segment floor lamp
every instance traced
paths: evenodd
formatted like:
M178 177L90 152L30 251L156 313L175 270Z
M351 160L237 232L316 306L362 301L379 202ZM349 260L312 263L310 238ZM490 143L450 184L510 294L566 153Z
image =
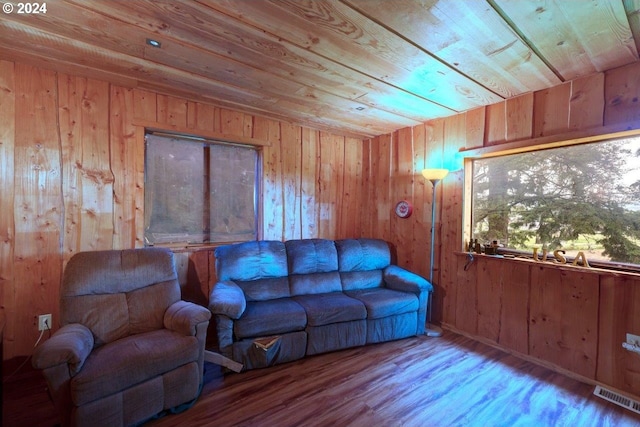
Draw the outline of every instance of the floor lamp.
M435 239L436 209L436 190L437 184L450 172L446 169L424 169L422 172L423 177L432 182L432 210L431 233L430 258L430 268L429 281L433 286L434 259ZM442 329L436 326L432 325L431 321L432 315L432 304L433 292L429 292L427 311L428 318L425 333L426 335L432 337L438 337L442 335Z

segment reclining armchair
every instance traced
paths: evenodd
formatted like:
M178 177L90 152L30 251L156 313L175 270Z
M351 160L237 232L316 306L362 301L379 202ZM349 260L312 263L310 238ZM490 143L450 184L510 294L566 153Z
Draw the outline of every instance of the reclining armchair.
M189 407L200 394L203 378L204 349L210 313L206 308L182 300L172 252L158 248L79 252L71 258L64 271L61 289L60 322L61 328L35 350L32 363L35 368L42 369L53 402L61 417L62 425L121 426L137 424L166 412L178 412Z

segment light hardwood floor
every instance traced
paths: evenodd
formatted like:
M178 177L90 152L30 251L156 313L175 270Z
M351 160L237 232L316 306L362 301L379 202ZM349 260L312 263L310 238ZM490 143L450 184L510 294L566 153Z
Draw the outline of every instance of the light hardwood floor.
M594 396L593 387L465 337L446 331L442 338L417 337L311 357L300 361L265 369L236 374L223 375L217 366L207 363L203 394L193 407L181 414L167 416L147 423L147 427L184 426L362 426L367 427L390 426L420 427L425 426L571 426L640 426L640 416ZM5 426L53 426L55 422L42 399L43 391L27 400L14 386L5 385Z

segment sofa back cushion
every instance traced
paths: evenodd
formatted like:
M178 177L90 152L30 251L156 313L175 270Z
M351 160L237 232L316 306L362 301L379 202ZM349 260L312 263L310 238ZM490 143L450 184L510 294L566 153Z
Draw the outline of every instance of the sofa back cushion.
M366 289L383 286L382 270L390 265L391 258L388 244L384 240L376 239L366 239L349 239L337 240L335 243L337 252L339 269L343 290L349 290Z
M61 288L61 324L80 323L89 328L94 336L96 347L135 334L163 328L163 320L166 309L181 298L179 285L172 252L167 249L157 248L81 252L74 255L66 265Z
M292 240L285 242L290 275L291 295L317 294L342 291L338 270L338 262L336 248L333 241L324 239L303 239L299 240Z
M390 265L391 259L389 247L387 243L383 240L377 239L363 239L349 239L337 240L335 243L337 251L339 270L341 272L381 270Z
M333 241L324 239L302 239L300 240L292 240L285 242L288 260L289 272L292 275L299 274L322 273L338 271L338 259L335 245Z
M218 280L223 281L229 280L236 281L248 281L267 278L284 277L288 276L286 252L284 244L279 241L252 241L230 245L222 246L215 249L216 267L216 271Z
M219 281L232 280L241 287L248 301L262 301L290 296L286 249L284 243L279 241L251 241L232 245L220 246L215 250L216 266L216 273Z

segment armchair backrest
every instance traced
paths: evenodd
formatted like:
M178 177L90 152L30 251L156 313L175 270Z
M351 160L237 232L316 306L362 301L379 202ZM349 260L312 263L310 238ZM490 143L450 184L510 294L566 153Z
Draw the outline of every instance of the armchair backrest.
M61 325L72 323L81 323L93 332L96 347L130 335L163 328L163 320L166 309L181 298L179 285L172 252L164 248L142 248L136 249L81 252L74 255L69 261L64 271L61 290L61 305L60 309Z

